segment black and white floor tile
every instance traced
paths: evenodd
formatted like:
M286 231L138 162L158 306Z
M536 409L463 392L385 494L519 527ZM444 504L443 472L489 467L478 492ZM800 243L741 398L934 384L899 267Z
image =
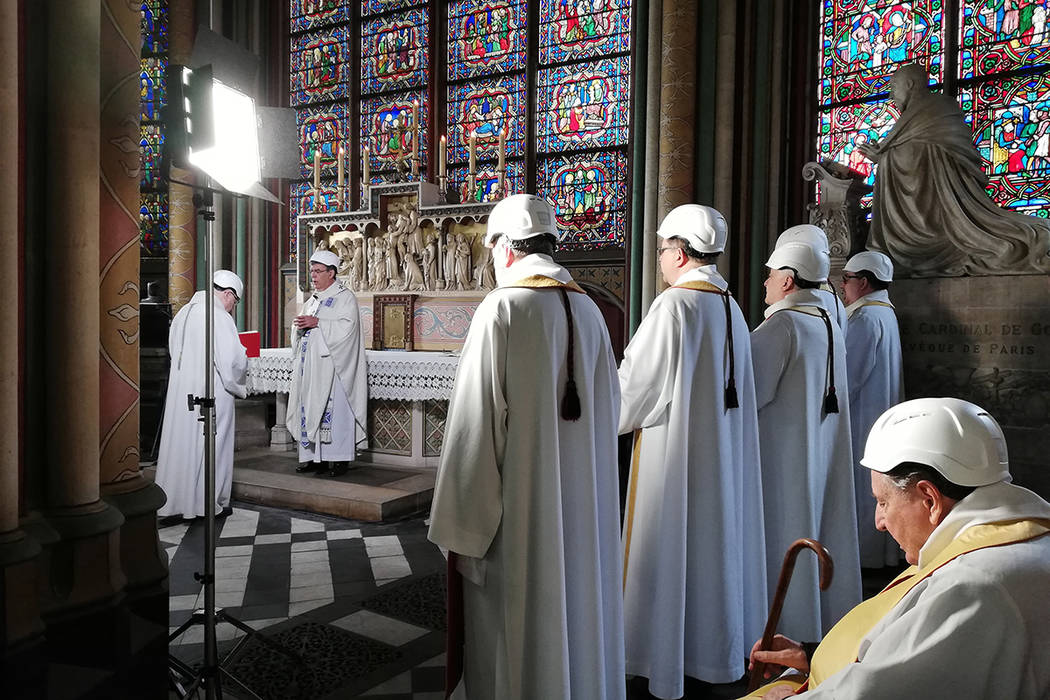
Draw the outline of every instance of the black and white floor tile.
M223 664L263 698L337 698L368 697L374 700L436 700L443 697L444 651L444 554L426 539L426 523L422 516L393 523L372 524L247 504L235 504L233 514L217 523L215 606L300 655L303 662L294 663L254 639L244 640L241 630L222 622L215 629L221 658L239 642L246 642ZM203 571L204 524L201 520L161 525L159 538L170 559L170 630L173 634L203 603L203 592L193 573ZM193 624L169 645L169 652L191 665L199 664L203 653L203 626Z

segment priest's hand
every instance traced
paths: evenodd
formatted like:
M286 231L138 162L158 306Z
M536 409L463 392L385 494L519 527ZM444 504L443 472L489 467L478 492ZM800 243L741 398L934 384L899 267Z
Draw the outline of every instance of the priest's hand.
M876 141L868 142L857 145L857 149L867 158L873 162L877 162L882 151L880 145Z
M789 686L780 685L773 688L768 692L762 696L762 700L780 700L783 698L795 696L798 694Z
M749 671L753 669L755 663L766 663L764 677L768 679L782 672L784 667L789 667L804 672L809 672L809 660L803 645L780 634L775 634L771 644L771 649L762 651L758 650L762 640L755 641L750 656Z
M308 330L317 327L318 323L318 317L309 315L301 315L294 318L293 325L300 330Z

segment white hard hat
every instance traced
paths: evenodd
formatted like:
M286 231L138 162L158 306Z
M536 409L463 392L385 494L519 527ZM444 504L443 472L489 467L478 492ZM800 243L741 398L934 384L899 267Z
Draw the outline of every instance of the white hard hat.
M213 277L213 284L218 287L233 290L239 300L243 295L243 282L234 272L224 269L215 270Z
M843 269L848 272L855 272L868 271L877 279L883 282L893 282L893 266L890 258L881 252L871 251L865 251L852 256L846 263Z
M885 411L870 429L861 465L884 474L904 462L923 464L936 470L949 481L957 485L976 487L1010 480L1006 442L1001 427L985 410L964 400L953 398L924 398L903 402Z
M340 262L339 256L335 253L329 250L315 250L310 258L310 262L316 262L326 266L335 268L338 270Z
M790 241L778 246L771 254L766 263L767 268L778 269L788 267L794 269L801 278L811 282L821 282L827 279L830 269L830 259L828 255L820 252L810 244L798 241Z
M816 247L824 253L829 254L830 248L828 239L825 231L817 226L809 224L801 224L789 228L782 232L778 238L774 247L778 248L782 245L789 242L802 242Z
M489 215L486 234L483 239L484 245L491 247L498 236L502 235L511 240L522 240L544 234L552 236L557 240L562 240L556 223L552 206L545 199L529 194L515 194L501 200L493 208Z
M664 239L677 238L684 239L696 252L708 254L724 252L727 236L727 226L724 216L714 208L696 204L685 204L675 208L667 214L660 225L657 234Z

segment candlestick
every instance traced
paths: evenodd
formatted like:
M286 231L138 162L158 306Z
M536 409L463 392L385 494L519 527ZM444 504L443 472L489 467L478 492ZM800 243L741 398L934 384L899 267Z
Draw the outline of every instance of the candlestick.
M411 130L412 134L411 171L413 176L418 176L419 172L419 143L421 136L421 129L419 121L419 104L418 100L413 100Z
M337 200L340 211L342 210L344 201L344 149L342 145L340 145L338 151L337 174Z
M474 201L476 196L476 131L472 131L469 138L469 156L468 179L468 196L471 201Z
M320 186L320 166L321 156L319 144L315 143L314 146L313 181L314 199L314 208L315 212L320 211L320 201L321 197Z
M362 177L363 192L367 195L370 185L370 154L369 147L366 143L363 148Z
M506 171L505 162L506 132L501 130L499 134L498 145L498 164L497 168L498 178L498 188L500 196L504 195L505 175Z

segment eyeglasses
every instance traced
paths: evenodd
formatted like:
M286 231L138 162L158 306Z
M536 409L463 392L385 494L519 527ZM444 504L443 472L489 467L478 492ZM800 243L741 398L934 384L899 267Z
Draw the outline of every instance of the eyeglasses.
M229 289L228 289L224 291L226 291L230 293L233 297L234 301L234 305L237 305L240 301L240 297L233 290Z
M862 279L862 275L850 275L844 273L841 278L843 283L844 284L853 279Z
M678 250L679 248L671 246L666 246L668 247L659 247L655 250L657 250L658 258L664 251L669 250Z

